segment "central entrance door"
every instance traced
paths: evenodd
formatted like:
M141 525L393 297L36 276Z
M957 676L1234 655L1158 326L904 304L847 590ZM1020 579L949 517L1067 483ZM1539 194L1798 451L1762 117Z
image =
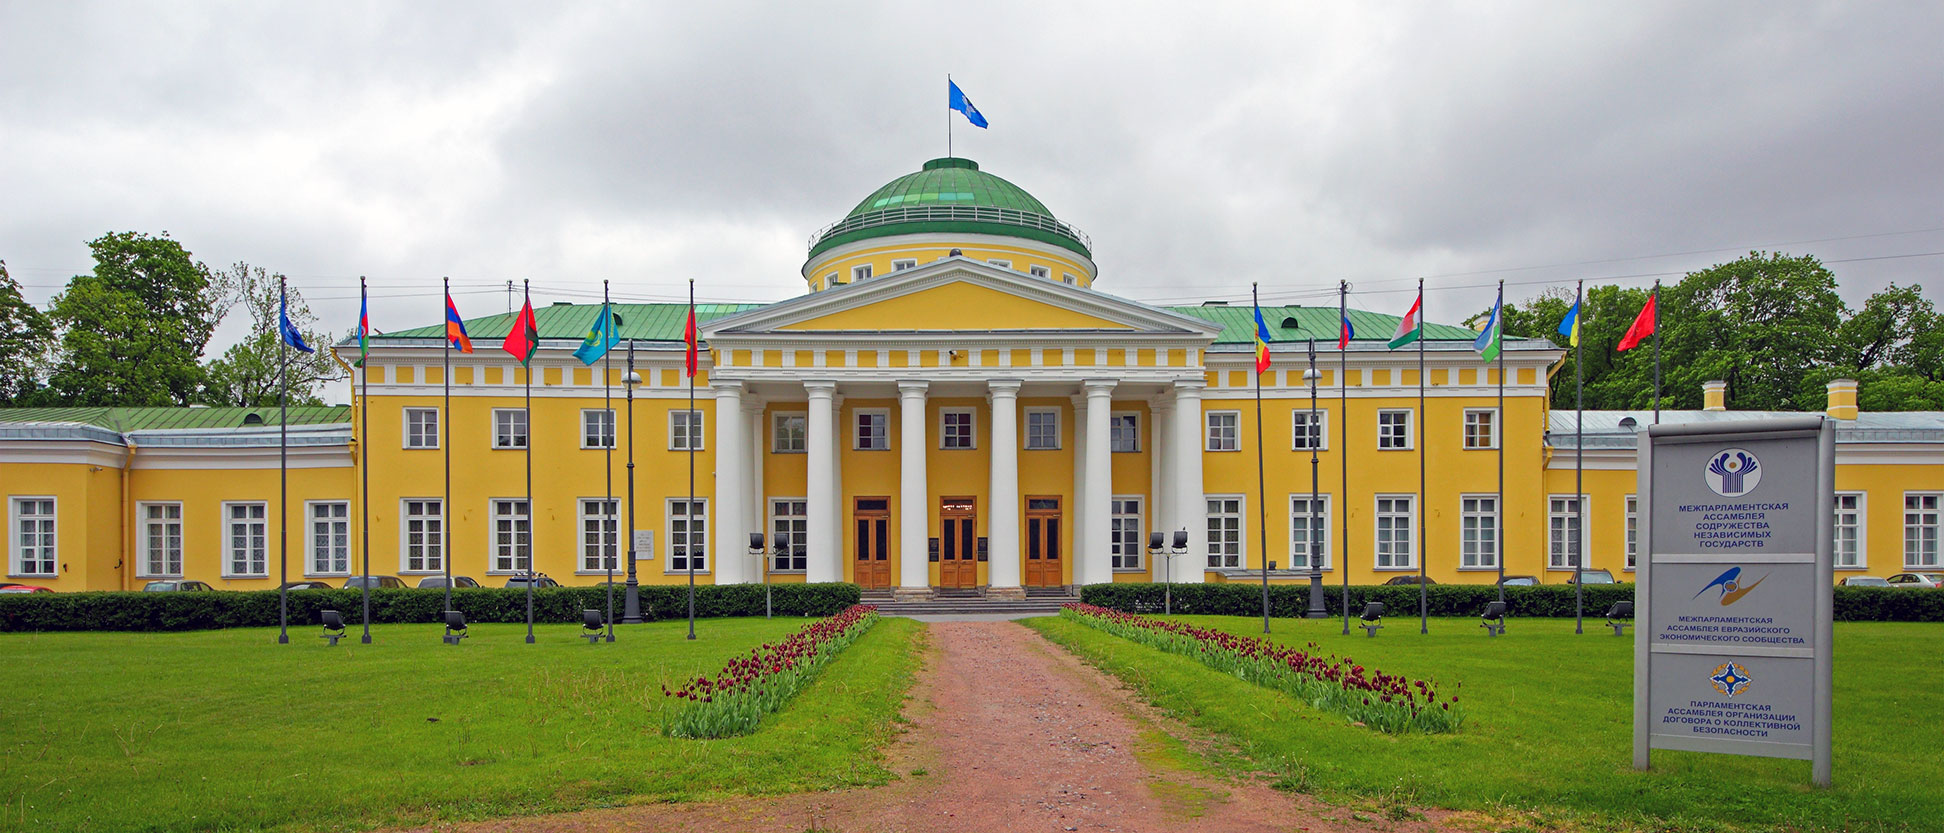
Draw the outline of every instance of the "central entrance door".
M1028 496L1026 500L1026 554L1024 581L1027 586L1060 586L1064 584L1061 554L1061 514L1059 497Z
M868 589L883 589L892 587L891 568L888 559L888 497L858 497L854 504L854 580L862 587Z
M976 498L971 497L945 497L941 499L940 573L939 586L946 588L973 588L977 586Z

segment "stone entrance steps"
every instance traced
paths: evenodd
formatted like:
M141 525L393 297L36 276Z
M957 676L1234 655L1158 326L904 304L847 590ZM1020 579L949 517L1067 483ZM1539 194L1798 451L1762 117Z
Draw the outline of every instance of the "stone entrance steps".
M1061 605L1079 600L1069 587L1026 587L1026 599L985 598L983 588L933 588L933 599L898 601L890 590L867 590L862 595L861 603L877 605L881 615L898 616L973 614L1056 615Z

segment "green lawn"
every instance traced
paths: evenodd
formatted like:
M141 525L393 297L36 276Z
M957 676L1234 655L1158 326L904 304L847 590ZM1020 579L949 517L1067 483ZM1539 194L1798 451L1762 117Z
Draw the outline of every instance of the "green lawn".
M1504 829L1787 830L1944 831L1944 624L1837 623L1833 789L1810 789L1808 762L1656 751L1648 774L1632 771L1632 638L1616 639L1594 619L1585 636L1575 636L1571 620L1513 620L1507 637L1488 639L1473 619L1432 619L1430 636L1418 635L1416 618L1395 617L1377 639L1341 635L1341 621L1275 620L1273 639L1299 646L1314 640L1321 649L1394 674L1436 677L1442 692L1460 680L1469 721L1457 734L1389 736L1358 727L1253 684L1212 671L1190 658L1170 655L1055 617L1027 621L1046 636L1127 681L1169 713L1235 742L1240 758L1229 766L1278 773L1279 785L1392 808L1397 814L1414 805L1483 811ZM1175 618L1246 635L1261 635L1260 618L1183 616Z
M810 619L703 620L693 643L680 620L622 628L616 643L588 646L573 626L541 626L536 645L524 645L524 625L478 625L460 648L441 644L438 626L390 625L377 629L377 644L324 646L310 626L293 632L292 645L276 646L274 628L163 634L0 634L0 830L119 831L234 830L342 830L741 793L771 793L881 783L892 776L877 763L917 664L918 624L887 617L835 660L798 698L751 736L717 741L670 740L660 734L661 684L719 668L725 658L795 630Z

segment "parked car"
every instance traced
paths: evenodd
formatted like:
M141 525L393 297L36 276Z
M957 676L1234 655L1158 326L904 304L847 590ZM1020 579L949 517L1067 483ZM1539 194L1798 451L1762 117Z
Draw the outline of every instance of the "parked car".
M1921 588L1936 589L1944 586L1944 574L1924 573L1900 573L1886 578L1886 585L1894 587Z
M53 591L49 588L38 586L15 584L0 585L0 594L48 593Z
M1438 583L1431 578L1412 575L1406 575L1404 576L1396 576L1386 581L1385 585L1393 586L1402 585L1417 585L1421 582L1426 585L1434 585Z
M305 580L301 581L294 581L285 583L278 589L294 591L299 590L332 589L332 585L325 581L317 580Z
M148 582L143 588L143 592L188 592L215 591L214 587L205 582L193 580L159 580Z
M1580 583L1587 585L1602 584L1615 584L1616 580L1610 571L1605 569L1588 569L1580 571L1577 577ZM1567 584L1575 583L1575 577L1568 577Z
M1886 578L1870 576L1850 576L1845 578L1839 583L1843 586L1855 586L1886 587L1891 586Z
M1529 575L1517 575L1513 576L1506 576L1497 583L1503 586L1536 586L1541 583L1535 576Z
M416 586L420 588L446 588L446 578L442 576L423 577ZM452 576L451 581L452 588L476 588L481 586L477 580L467 576Z
M534 589L556 587L561 587L559 583L544 574L524 574L510 577L504 586L508 588L524 589L531 585Z
M352 576L346 579L343 589L362 589L368 587L372 589L397 588L405 588L404 582L395 576L384 575L382 576Z

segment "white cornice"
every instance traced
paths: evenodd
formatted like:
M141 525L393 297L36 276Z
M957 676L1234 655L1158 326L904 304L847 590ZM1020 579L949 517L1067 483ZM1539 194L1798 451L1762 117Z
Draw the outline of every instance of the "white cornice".
M280 467L280 450L276 447L159 447L138 449L132 467L139 470L193 470L276 469ZM288 448L288 463L290 469L347 468L354 465L349 444L329 446L294 447Z
M125 446L81 440L0 440L0 463L51 464L77 464L119 469L123 465L126 453Z
M915 251L958 248L1013 247L1043 252L1050 256L1080 263L1086 269L1089 282L1097 278L1098 269L1090 258L1063 247L1026 238L992 234L929 232L866 238L832 248L807 261L799 272L807 281L829 263L865 250L906 248Z

